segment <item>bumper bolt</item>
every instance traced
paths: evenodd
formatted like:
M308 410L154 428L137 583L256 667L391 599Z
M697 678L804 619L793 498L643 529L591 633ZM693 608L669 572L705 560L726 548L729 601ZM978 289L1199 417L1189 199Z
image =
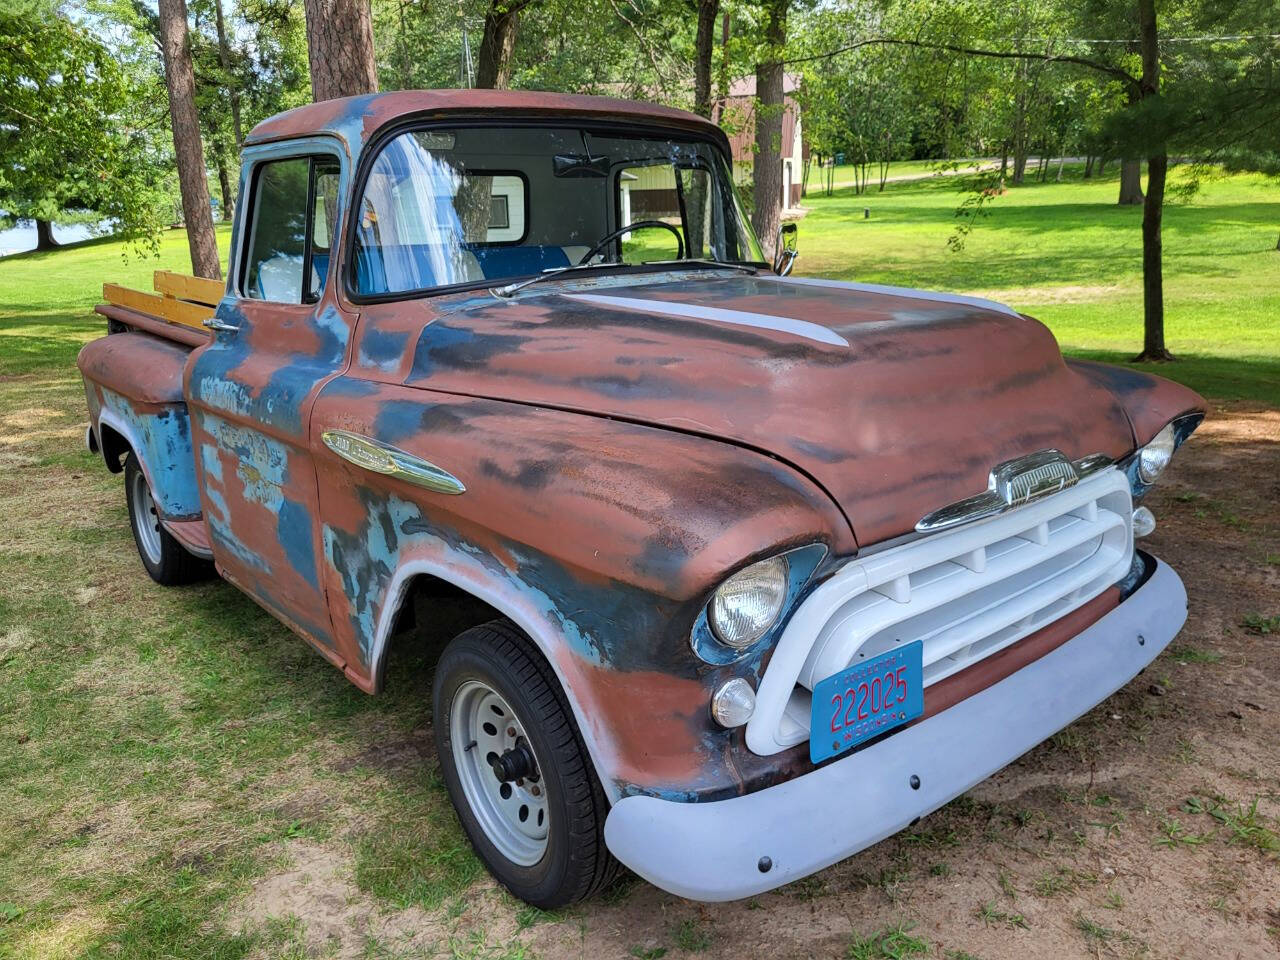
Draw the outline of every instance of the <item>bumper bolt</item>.
M762 856L758 862L758 870L762 873L766 873L770 871L772 867L772 862L771 858L767 856Z
M918 775L912 774L909 780L910 788L917 791L920 788L921 782Z

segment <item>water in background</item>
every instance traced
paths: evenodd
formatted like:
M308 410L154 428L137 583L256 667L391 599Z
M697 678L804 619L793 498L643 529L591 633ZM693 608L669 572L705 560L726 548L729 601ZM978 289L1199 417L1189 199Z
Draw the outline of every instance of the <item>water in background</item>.
M8 230L0 231L0 257L35 249L37 242L37 231L33 221L20 221L18 226ZM63 244L84 240L94 236L94 224L78 224L63 226L55 224L52 230L55 240Z

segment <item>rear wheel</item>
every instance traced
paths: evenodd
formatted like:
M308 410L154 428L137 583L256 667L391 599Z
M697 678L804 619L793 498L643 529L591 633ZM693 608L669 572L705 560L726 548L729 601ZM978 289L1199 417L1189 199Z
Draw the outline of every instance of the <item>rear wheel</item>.
M162 585L179 585L208 577L209 563L191 554L166 530L161 522L147 479L135 455L131 451L125 460L124 473L126 494L131 526L138 552L143 564L151 578Z
M591 896L617 875L620 867L604 845L603 829L608 807L555 676L525 635L509 622L498 620L463 632L451 642L439 659L433 689L434 732L444 779L459 818L477 854L493 875L517 897L542 909L552 909Z

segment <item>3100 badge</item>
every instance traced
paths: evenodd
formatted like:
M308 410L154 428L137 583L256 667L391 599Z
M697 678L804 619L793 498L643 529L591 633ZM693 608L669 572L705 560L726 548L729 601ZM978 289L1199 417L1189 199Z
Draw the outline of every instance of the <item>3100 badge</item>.
M920 716L923 712L923 693L922 642L917 641L853 665L819 682L812 691L810 754L812 762L817 763Z

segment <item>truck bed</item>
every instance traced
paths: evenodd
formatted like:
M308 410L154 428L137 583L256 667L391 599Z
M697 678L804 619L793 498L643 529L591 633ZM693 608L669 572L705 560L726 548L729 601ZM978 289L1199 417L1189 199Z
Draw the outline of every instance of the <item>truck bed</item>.
M139 330L164 339L194 347L208 342L210 334L203 326L203 321L211 317L225 290L222 282L157 269L153 279L155 293L131 289L112 283L103 283L104 303L97 306L94 310L108 319L108 333L122 332L127 329Z
M114 284L103 284L106 302L95 309L108 320L108 335L86 344L76 360L84 381L90 416L90 447L100 453L110 470L120 471L126 454L133 452L147 477L159 516L166 529L195 555L210 556L208 534L201 508L188 408L183 391L183 374L192 349L208 342L210 335L200 324L211 315L223 289L222 283L156 270L154 281L157 293L133 290Z

